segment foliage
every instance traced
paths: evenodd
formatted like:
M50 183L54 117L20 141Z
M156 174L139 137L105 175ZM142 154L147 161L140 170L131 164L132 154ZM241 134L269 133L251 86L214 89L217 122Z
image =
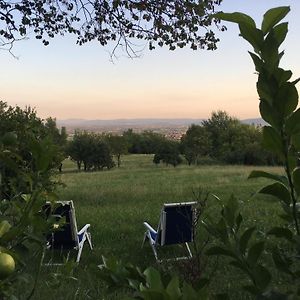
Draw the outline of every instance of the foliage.
M129 149L128 147L128 152L134 154L152 154L156 153L156 152L167 139L161 134L150 131L144 131L140 133L133 132L133 131L134 130L130 129L124 132L123 131L123 136L127 142Z
M198 164L198 161L201 156L207 156L211 151L211 141L209 133L203 126L193 125L191 125L188 129L186 133L181 139L181 144L182 152L188 163L189 165L193 164L191 163Z
M153 162L158 165L161 161L167 165L168 166L169 164L175 167L182 162L180 155L179 147L179 143L175 141L167 140L164 141L164 142L158 145L154 155Z
M232 258L230 264L234 267L238 268L250 279L251 283L243 288L258 297L272 299L276 298L285 299L291 297L296 298L300 296L300 271L299 256L300 246L299 242L300 230L299 224L300 220L298 205L300 194L300 185L299 168L297 162L299 148L298 139L300 132L299 122L298 93L295 85L300 80L290 81L293 72L278 67L283 54L279 49L286 36L288 29L287 23L279 23L289 11L289 7L278 7L269 10L264 15L261 29L256 28L256 24L252 18L242 13L234 13L230 14L222 13L217 15L220 19L238 23L241 35L245 39L253 46L255 53L249 52L258 74L257 90L260 98L260 111L263 118L270 125L263 128L263 141L265 148L275 153L283 162L286 176L280 176L265 172L253 171L248 178L256 178L261 177L271 179L275 182L262 188L259 193L276 199L282 207L283 211L280 215L283 221L280 226L273 227L265 234L282 240L284 247L272 245L270 253L264 253L269 255L278 271L288 277L288 288L284 290L279 290L278 282L272 282L272 274L261 261L264 252L265 242L256 239L252 245L247 246L255 230L255 227L247 228L242 234L238 233L244 218L238 212L238 204L233 196L225 207L223 207L220 220L216 223L207 226L208 230L222 242L223 246L215 246L209 250L208 254L226 255Z
M24 291L24 295L29 299L34 292L38 279L46 245L45 235L51 230L52 223L48 220L45 220L40 214L41 207L47 201L52 201L56 200L56 195L46 190L45 176L48 180L49 165L51 165L53 158L52 148L42 147L46 144L41 144L32 137L30 149L32 157L30 162L35 166L32 168L23 168L19 166L26 166L27 162L19 154L18 148L12 148L11 143L7 144L8 140L2 138L2 143L0 147L0 158L2 170L4 169L6 173L14 174L16 180L10 179L5 181L5 188L9 183L10 193L2 193L2 197L0 203L0 246L1 252L7 253L12 256L16 264L16 270L11 274L5 278L1 278L0 283L0 299L11 298L17 291L17 286L22 283L27 282L28 288ZM18 138L14 136L14 145L20 145ZM35 272L28 272L28 263ZM17 184L21 181L22 184L26 185L26 189Z
M6 47L11 48L15 41L25 38L30 32L34 32L35 37L42 41L44 45L48 45L51 38L58 34L71 33L77 35L77 43L81 45L89 41L96 40L102 45L106 45L110 41L114 42L116 46L123 46L129 55L136 55L135 45L129 40L134 39L141 39L149 42L149 48L154 49L156 45L166 46L171 50L180 47L190 46L193 50L200 48L215 49L218 41L213 31L209 29L212 23L219 24L218 20L213 21L209 18L215 11L215 6L220 5L222 0L199 1L195 0L184 1L180 0L168 1L108 1L104 0L83 2L75 0L43 1L24 0L15 2L0 0L0 34L1 40L0 47Z
M138 268L130 264L123 264L122 262L102 257L103 263L100 267L99 277L106 282L108 290L117 288L130 288L133 293L133 298L126 297L129 299L137 299L154 300L158 299L171 300L180 300L207 299L206 290L201 285L197 288L194 288L189 284L185 282L182 283L177 276L162 276L159 271L152 267L147 268L143 272Z
M224 111L220 111L214 112L208 120L203 121L201 125L191 125L181 140L181 149L189 165L193 163L200 164L201 158L209 156L212 159L220 163L221 162L228 164L262 165L271 165L278 164L279 160L273 155L262 147L262 129L253 125L242 124L239 120L231 117Z
M0 181L1 185L0 202L0 254L7 253L12 259L6 259L10 264L10 272L5 272L5 265L1 265L0 295L0 299L17 299L19 286L28 285L21 296L30 300L36 289L46 246L46 236L52 229L52 220L46 220L41 214L41 209L46 201L54 201L58 198L54 192L56 184L52 178L53 172L65 157L63 153L63 147L66 142L66 134L64 130L60 132L56 127L56 121L50 118L44 121L37 117L36 112L29 107L24 110L17 106L12 107L0 101ZM13 267L15 262L15 270Z
M76 132L74 136L72 141L70 141L67 148L67 152L72 160L76 161L78 170L81 170L82 163L84 171L97 170L103 170L104 168L111 169L114 165L111 152L109 146L102 135L84 132Z
M104 136L105 141L106 141L110 148L112 154L116 156L117 160L117 166L120 167L121 163L121 155L129 153L128 152L128 144L125 138L122 136L108 134Z
M2 150L6 149L11 152L11 158L10 163L3 161L4 157L0 161L1 183L1 191L2 197L9 199L19 193L29 193L36 187L42 186L46 189L51 190L54 183L50 177L54 171L65 157L63 153L63 146L66 142L66 134L60 133L56 126L55 121L48 119L45 124L37 115L35 111L29 107L25 109L9 106L4 102L0 101L0 130L1 134L0 141L0 146ZM23 175L28 173L35 174L29 178Z

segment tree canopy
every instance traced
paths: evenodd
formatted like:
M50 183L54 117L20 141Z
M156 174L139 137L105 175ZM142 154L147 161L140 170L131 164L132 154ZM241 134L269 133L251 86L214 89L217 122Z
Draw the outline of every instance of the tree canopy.
M92 1L70 0L22 0L17 2L0 0L0 47L10 50L16 41L26 38L31 32L47 46L50 39L59 34L63 35L67 33L76 34L79 46L94 39L104 46L110 41L114 42L115 47L113 53L118 46L123 46L128 55L135 55L137 51L136 45L133 41L137 39L147 41L151 50L157 46L166 46L171 50L181 47L189 46L195 50L199 48L215 49L218 39L210 26L216 24L222 31L226 27L219 26L219 21L211 18L216 6L221 4L222 0L175 0L171 1L159 0L144 1L140 0L125 1L121 0L96 0Z

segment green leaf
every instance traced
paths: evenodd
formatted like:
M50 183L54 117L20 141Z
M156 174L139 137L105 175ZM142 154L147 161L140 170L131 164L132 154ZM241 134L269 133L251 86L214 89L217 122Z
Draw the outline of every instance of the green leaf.
M272 277L270 273L265 267L261 265L257 265L255 268L254 272L256 281L257 284L262 291L266 291L265 290L268 286L270 283Z
M225 207L224 208L223 215L227 223L230 227L233 227L235 223L235 216L238 209L238 202L236 198L232 195L229 199Z
M221 218L217 224L216 223L215 229L217 230L218 236L223 242L224 243L226 243L228 240L228 235L227 228L224 218Z
M283 116L286 117L290 115L296 108L298 104L298 93L296 87L292 83L288 82L287 82L280 86L279 90L274 100L274 105L278 110L282 112Z
M254 295L258 295L260 292L256 287L252 285L247 285L249 286L243 286L243 289L249 293Z
M281 45L285 39L288 32L288 23L286 22L287 23L282 23L273 28L272 33L274 37L275 41L276 40L278 48Z
M290 9L290 7L286 6L282 6L284 7L279 7L273 8L267 11L264 15L262 25L262 31L264 34L265 35L277 24L289 13Z
M218 294L213 297L217 300L230 300L231 299L227 293L220 293L222 294Z
M242 223L243 219L242 215L239 213L236 218L235 222L236 226L236 231L239 231L241 223Z
M290 83L292 83L292 84L296 85L300 80L300 78L298 78Z
M146 290L142 290L140 293L142 297L142 299L147 300L162 300L166 299L163 292L161 291L154 290L150 289L144 289Z
M249 250L248 252L247 261L250 264L248 265L254 266L257 262L261 255L264 250L264 242L262 241L255 243Z
M250 227L252 228L247 229L243 234L240 239L239 244L240 252L243 254L245 254L248 244L249 241L252 236L253 232L255 231L255 227Z
M278 238L284 238L289 241L293 241L293 234L288 228L278 227L274 227L270 231L269 230L267 234L276 236Z
M281 182L281 183L286 184L288 183L287 178L284 176L279 175L270 173L268 172L255 170L253 171L252 171L248 177L248 179L259 178L266 178Z
M8 221L5 220L1 222L0 225L0 238L10 230L11 226Z
M152 289L158 290L163 289L163 285L161 280L161 276L159 272L155 269L152 267L150 267L146 269L143 274L145 275L147 283L149 284L149 288Z
M296 133L298 134L293 134L291 137L291 144L294 146L296 150L300 151L300 133Z
M300 133L300 108L291 114L291 116L287 119L286 124L286 129L287 133L292 134L290 135Z
M250 27L256 28L256 25L254 20L249 16L243 13L238 12L230 13L226 13L220 12L216 14L213 16L223 21L227 21L239 24L244 24L249 26Z
M240 261L238 260L234 260L236 261L231 261L229 264L241 270L247 274L248 276L248 270L246 264L244 264Z
M278 88L278 83L275 77L272 76L270 77L269 71L265 70L267 66L266 66L264 62L264 69L263 71L259 73L258 80L256 85L259 96L261 100L266 100L269 104L271 106L273 105L273 101L275 96L276 96L276 92Z
M293 181L294 187L298 196L300 196L300 167L296 167L298 168L294 169L292 176L293 176Z
M183 283L182 294L182 299L185 300L197 300L199 299L198 294L193 288L193 287L185 282Z
M282 119L279 115L274 109L269 102L263 99L262 98L259 105L260 113L261 115L264 120L275 128L280 128Z
M288 205L291 203L291 199L289 190L287 188L284 184L277 182L270 185L263 187L258 193L270 195L277 198L281 201Z
M252 59L255 66L256 71L260 73L261 72L262 72L264 65L263 61L260 58L260 57L253 53L249 51L248 52L250 55Z
M265 61L265 65L268 71L272 74L278 67L280 61L279 50L279 46L277 45L277 41L274 35L274 34L273 30L271 32L264 41L262 46L261 49L261 55L264 61Z
M256 52L260 52L260 51L262 48L264 41L262 31L258 29L245 24L239 24L240 34L241 36L251 44Z
M281 157L283 157L284 153L282 141L281 137L275 129L269 126L264 126L263 129L263 144L266 149L278 154Z
M217 246L214 246L210 248L206 251L207 256L208 255L222 255L230 257L236 258L236 257L235 253L230 250Z
M278 68L274 73L274 75L276 78L278 85L282 85L283 83L288 81L292 76L293 73L289 70L285 70L281 68Z
M272 257L275 265L277 269L281 271L290 275L293 275L292 271L290 269L291 264L291 260L281 255L281 254L277 249L273 251L272 252Z
M180 299L181 295L181 293L179 285L179 280L177 276L174 276L169 283L166 289L167 294L169 295L172 300Z

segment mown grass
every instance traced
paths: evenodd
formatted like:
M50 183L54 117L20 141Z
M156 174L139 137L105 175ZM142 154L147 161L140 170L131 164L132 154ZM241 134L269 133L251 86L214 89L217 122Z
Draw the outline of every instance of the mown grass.
M62 200L73 200L75 204L78 227L90 222L94 248L91 252L86 245L82 255L82 259L76 271L77 281L68 281L55 292L45 284L38 289L34 299L105 299L103 285L97 277L97 266L101 261L102 255L108 257L116 257L125 262L130 262L143 267L156 264L150 248L147 244L141 249L144 230L142 222L146 220L155 227L157 224L162 204L166 202L180 202L194 200L193 193L201 188L214 193L225 200L233 193L240 200L242 211L247 221L247 225L255 224L260 229L269 228L271 223L277 222L276 216L277 206L266 202L259 198L253 196L257 190L265 184L268 180L247 180L247 175L255 168L246 166L192 166L182 165L175 168L161 165L157 166L153 164L151 155L128 155L123 157L121 167L108 171L84 173L76 171L75 164L70 161L64 162L63 173L59 176L65 187L59 189L58 194ZM230 288L231 283L226 281L218 283L222 272L228 268L224 265L211 288L226 289ZM219 208L213 199L209 206L210 214L217 216ZM281 168L271 167L256 167L255 169L261 169L273 172L281 172ZM47 272L44 268L41 280L47 281ZM122 294L118 293L109 297L116 299L122 299Z

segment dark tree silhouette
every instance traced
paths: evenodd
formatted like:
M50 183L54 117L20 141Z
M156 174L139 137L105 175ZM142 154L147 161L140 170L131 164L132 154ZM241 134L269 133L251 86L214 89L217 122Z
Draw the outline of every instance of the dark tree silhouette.
M142 1L106 0L83 1L79 0L34 0L8 1L0 0L0 47L10 50L15 41L26 38L31 32L46 45L50 44L48 40L58 34L71 33L77 35L77 43L80 45L96 39L101 45L106 45L109 41L113 41L115 46L113 53L118 46L122 46L129 56L135 56L140 48L135 45L138 39L148 42L149 48L153 49L157 46L166 46L171 50L181 47L189 46L195 50L199 48L215 49L218 39L210 26L214 24L218 25L219 21L211 18L216 6L221 4L222 0L209 0L205 1L195 0L175 0L171 1L159 0ZM221 30L226 29L222 25Z

